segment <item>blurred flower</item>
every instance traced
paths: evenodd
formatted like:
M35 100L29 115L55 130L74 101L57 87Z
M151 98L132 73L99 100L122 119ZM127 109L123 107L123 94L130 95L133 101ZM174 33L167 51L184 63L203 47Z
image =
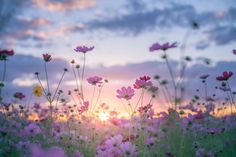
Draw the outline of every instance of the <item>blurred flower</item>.
M229 71L224 71L222 75L220 76L218 76L217 75L216 80L221 81L227 81L233 74L234 73L230 71L228 72Z
M234 53L232 54L236 55L236 49L235 49L231 51Z
M65 157L66 156L64 150L62 148L55 146L51 148L50 148L47 153L46 157Z
M84 157L84 156L80 151L76 151L75 156L76 157Z
M78 111L79 111L80 114L88 110L89 106L89 101L84 101L82 106L80 107Z
M152 86L152 82L151 81L147 81L151 79L149 76L142 76L144 77L140 77L139 79L136 79L136 81L134 85L133 84L134 88L138 89L143 88L145 88L149 86L149 87Z
M130 87L122 87L122 88L117 90L117 95L118 93L117 97L121 99L123 98L124 99L129 100L133 97L135 92L134 89L133 89Z
M151 137L146 140L146 144L149 148L150 147L154 146L156 139L155 137Z
M121 143L120 147L124 157L134 157L138 155L138 152L135 146L136 145L131 144L133 143L127 142L123 142L125 143Z
M97 76L93 76L95 77L89 77L87 80L89 84L94 85L102 83L101 80L102 82L102 78Z
M16 92L14 95L14 97L20 100L24 99L25 97L25 95L24 94L20 92Z
M6 60L8 56L13 56L15 54L13 50L1 50L0 48L0 60Z
M88 51L92 51L94 48L94 46L90 47L84 46L77 46L74 50L77 52L87 53Z
M195 29L199 29L199 24L195 21L193 21L192 24L192 28Z
M168 49L177 47L177 43L175 42L171 44L170 45L168 41L167 43L165 43L162 45L158 43L154 43L149 49L150 53L151 52L158 50L163 50L164 51Z
M47 62L51 61L52 58L51 55L47 54L43 54L43 58L45 62Z
M212 151L201 148L200 148L196 150L196 154L195 157L215 157L214 153Z
M43 90L42 89L40 86L35 86L33 89L33 94L37 97L41 97L42 95Z
M41 130L39 126L34 123L30 123L29 125L25 127L23 131L23 135L28 136L32 136L37 135L41 133Z

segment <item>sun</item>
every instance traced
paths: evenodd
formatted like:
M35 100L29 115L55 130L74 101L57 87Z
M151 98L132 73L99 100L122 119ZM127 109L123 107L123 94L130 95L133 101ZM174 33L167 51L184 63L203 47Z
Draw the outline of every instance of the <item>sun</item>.
M99 119L102 121L107 121L109 118L109 114L104 112L103 112L99 114Z

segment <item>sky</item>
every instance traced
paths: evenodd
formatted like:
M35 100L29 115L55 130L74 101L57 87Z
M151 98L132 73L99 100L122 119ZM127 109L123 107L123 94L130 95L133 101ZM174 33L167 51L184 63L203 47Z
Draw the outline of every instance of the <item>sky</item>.
M28 92L31 87L36 84L36 79L31 75L36 71L41 71L41 57L42 53L50 53L56 61L55 65L52 63L52 80L57 80L60 72L60 68L69 67L69 61L75 59L78 63L82 63L82 56L72 50L78 45L96 46L94 50L87 54L87 61L88 69L87 76L92 75L103 75L111 80L111 86L113 91L120 86L131 84L138 77L145 74L154 75L157 73L164 76L168 79L169 75L166 72L165 66L160 58L160 54L156 53L150 53L148 49L154 42L177 42L179 47L184 45L186 49L185 54L192 57L195 60L189 68L189 72L195 74L189 74L189 80L194 81L203 73L211 72L215 75L219 74L223 70L234 70L232 68L236 66L236 58L232 54L232 49L235 49L236 37L236 0L134 0L48 0L0 0L0 49L14 49L17 55L9 61L15 63L10 66L8 76L8 80L10 91L16 88ZM180 56L180 48L171 51L169 55L174 65ZM207 68L199 61L204 58L210 58L213 63L211 67ZM193 29L192 24L194 22L198 23L200 29ZM115 102L115 98L109 101ZM115 91L111 94L115 95Z

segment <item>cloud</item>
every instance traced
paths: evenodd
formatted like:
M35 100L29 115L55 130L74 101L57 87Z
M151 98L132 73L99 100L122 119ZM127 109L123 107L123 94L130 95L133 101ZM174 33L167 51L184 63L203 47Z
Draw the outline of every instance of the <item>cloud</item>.
M223 45L228 43L235 42L236 40L235 35L236 37L236 27L234 26L218 26L220 27L216 27L211 30L210 30L207 32L206 32L208 35L210 40L214 42L217 45Z
M93 7L96 5L96 0L32 0L33 4L34 5L42 9L45 9L51 11L64 11L80 9L85 9Z
M161 80L166 79L170 81L170 76L168 72L167 68L164 62L152 61L148 61L146 62L129 64L106 67L102 66L93 68L86 67L86 74L85 78L97 75L109 80L109 84L107 84L104 90L104 95L111 94L115 97L110 98L114 101L116 100L115 95L115 90L123 86L132 86L136 78L146 75L153 76L157 75L161 76ZM43 64L43 60L40 58L27 55L17 55L9 59L7 73L6 81L7 79L6 87L4 90L5 94L13 93L16 91L22 91L26 93L31 93L33 86L37 85L37 81L34 76L34 72L39 72L40 79L45 82L45 77ZM215 77L221 75L223 71L232 71L235 73L234 69L236 69L236 62L228 62L224 61L216 63L212 66L207 66L201 62L197 61L187 68L185 81L186 93L187 93L186 98L190 98L196 94L196 89L203 90L203 85L199 77L205 74L210 74L208 81L209 96L215 92L215 86L220 85L220 83L216 81ZM64 60L55 58L55 59L48 63L49 79L51 87L55 87L58 82L65 66L69 71L64 79L62 83L62 88L66 92L70 89L75 89L75 84L74 77L72 71L68 62ZM236 85L232 82L236 82L236 78L234 75L229 81L233 90L236 90ZM178 67L176 61L171 61L171 67ZM224 96L219 90L217 93L218 98ZM86 88L91 87L85 82ZM153 80L154 84L158 83L154 80ZM178 69L174 69L176 74L176 70Z
M148 9L144 9L145 7L141 9L130 9L128 13L123 15L117 15L116 17L112 18L91 21L86 24L90 30L105 30L113 32L115 31L123 34L134 35L138 35L144 32L151 31L160 31L164 29L172 29L177 27L184 28L191 28L193 22L197 22L200 26L201 30L208 40L212 41L218 45L223 45L235 40L235 36L236 30L235 26L236 16L236 8L229 8L229 10L221 11L197 12L193 5L189 5L172 3L166 7L160 8ZM141 3L136 2L134 3L129 3L131 8L137 8L141 7ZM210 45L199 43L198 42L197 49L206 48Z

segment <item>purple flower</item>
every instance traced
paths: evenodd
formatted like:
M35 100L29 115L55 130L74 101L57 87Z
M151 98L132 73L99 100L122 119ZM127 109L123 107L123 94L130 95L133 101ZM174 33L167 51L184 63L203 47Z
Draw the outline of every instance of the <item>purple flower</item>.
M92 51L94 48L94 46L90 47L84 46L78 46L74 49L76 52L87 53L88 51Z
M84 156L80 151L76 151L75 156L76 157L84 157Z
M232 51L235 56L236 54L236 49L235 49Z
M134 157L138 155L138 152L135 146L136 145L131 144L133 143L127 142L125 142L121 144L120 147L121 150L123 154L123 156L128 157Z
M133 89L130 87L122 87L122 88L117 90L117 95L118 93L117 97L121 99L124 99L129 100L133 97L135 92L134 89Z
M102 82L102 78L97 76L93 76L95 77L89 77L87 80L89 84L94 85L102 83L101 80Z
M30 123L29 125L24 128L23 133L25 136L32 136L37 135L41 133L41 130L39 126L38 126L34 123Z
M14 95L14 97L20 100L24 99L25 97L25 95L24 94L20 92L16 92Z
M146 144L149 148L150 147L154 146L156 139L155 137L151 137L146 140Z
M177 43L175 42L171 44L170 45L168 41L167 43L165 43L162 45L158 43L154 43L149 49L150 53L151 52L158 50L163 50L164 51L168 49L177 47Z

